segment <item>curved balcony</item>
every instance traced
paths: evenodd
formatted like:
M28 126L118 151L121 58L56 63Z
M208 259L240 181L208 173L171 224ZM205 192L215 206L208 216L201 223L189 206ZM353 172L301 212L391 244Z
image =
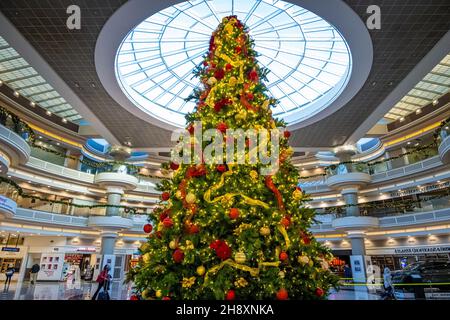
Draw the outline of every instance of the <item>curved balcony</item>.
M7 164L8 166L11 165L23 164L27 162L30 156L31 149L26 140L21 136L10 129L0 124L0 156L1 162Z
M118 231L132 228L134 223L132 219L126 218L119 216L90 216L88 218L87 225L93 228L104 231L106 230L111 231Z
M335 175L327 178L326 182L329 187L334 189L353 188L359 188L365 186L371 182L371 177L368 173L362 172L349 172Z
M450 163L450 136L447 130L443 129L440 133L441 142L438 148L440 158L443 163L448 164Z
M332 221L332 227L337 230L349 231L354 230L362 230L367 231L365 230L375 229L379 227L379 219L375 217L365 216L346 216L348 217L337 218Z
M134 176L123 173L117 172L103 172L95 175L94 179L94 183L96 183L101 186L106 188L109 187L115 187L122 188L125 190L134 190L138 185L138 179Z
M17 208L17 206L16 202L9 198L4 196L0 195L0 218L9 218L14 216L16 212Z

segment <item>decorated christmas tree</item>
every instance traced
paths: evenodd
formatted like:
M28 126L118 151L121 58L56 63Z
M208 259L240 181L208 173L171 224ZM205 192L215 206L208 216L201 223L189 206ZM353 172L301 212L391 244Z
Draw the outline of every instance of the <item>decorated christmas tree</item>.
M234 16L224 17L211 38L208 52L196 73L202 83L192 96L196 103L196 109L186 116L189 146L205 148L209 143L198 141L194 134L200 124L203 130L213 129L224 135L222 139L213 141L224 148L229 139L229 129L266 129L279 134L278 150L266 139L260 138L257 143L268 146L268 155L277 155L274 167L260 161L241 164L226 159L216 152L211 160L206 161L202 153L198 162L184 163L172 161L165 168L173 170L172 178L160 183L161 201L149 217L150 223L143 228L149 235L148 242L141 246L142 260L128 276L134 281L138 295L146 299L323 299L330 288L336 285L337 279L328 269L328 263L332 258L331 253L314 239L308 229L314 220L315 211L304 206L308 198L297 185L299 174L289 160L293 152L288 143L290 134L283 121L273 119L271 109L277 102L266 95L267 89L263 82L268 71L257 64L253 43L245 26ZM250 151L255 149L254 141L246 137L244 159L249 160Z

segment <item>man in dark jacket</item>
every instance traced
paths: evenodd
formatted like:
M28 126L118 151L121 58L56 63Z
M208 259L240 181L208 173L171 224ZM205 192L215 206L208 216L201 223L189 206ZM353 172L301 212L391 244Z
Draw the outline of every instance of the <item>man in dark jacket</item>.
M33 265L30 272L30 278L31 284L35 284L37 280L38 272L40 271L40 267L37 263Z

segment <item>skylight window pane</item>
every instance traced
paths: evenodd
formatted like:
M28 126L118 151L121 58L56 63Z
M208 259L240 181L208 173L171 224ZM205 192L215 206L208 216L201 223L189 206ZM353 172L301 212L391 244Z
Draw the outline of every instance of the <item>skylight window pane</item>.
M299 91L305 91L311 101L321 98L318 108L324 108L337 97L337 93L345 87L351 68L351 56L345 41L334 27L324 20L308 10L284 1L260 0L239 1L219 0L197 0L181 3L163 10L142 22L128 34L119 50L116 62L116 74L126 95L141 109L163 121L178 126L184 126L184 119L176 123L171 120L174 114L170 111L185 113L191 111L195 104L183 101L199 83L199 79L192 78L192 70L202 62L202 56L206 53L211 33L224 16L235 14L247 25L255 41L255 49L260 55L257 59L259 63L270 69L266 85L274 96L282 101L278 109L282 118L285 112L305 106L306 98L301 96ZM333 93L327 100L322 97L333 88ZM124 62L134 61L134 64ZM309 38L315 41L308 42Z

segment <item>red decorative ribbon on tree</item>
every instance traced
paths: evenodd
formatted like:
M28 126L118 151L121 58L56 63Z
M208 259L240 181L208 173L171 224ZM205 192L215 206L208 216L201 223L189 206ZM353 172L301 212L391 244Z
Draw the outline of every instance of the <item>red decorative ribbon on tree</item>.
M285 212L284 202L283 201L282 196L280 192L274 184L271 175L269 175L265 177L265 184L269 190L270 190L274 193L277 200L279 209L284 212Z

